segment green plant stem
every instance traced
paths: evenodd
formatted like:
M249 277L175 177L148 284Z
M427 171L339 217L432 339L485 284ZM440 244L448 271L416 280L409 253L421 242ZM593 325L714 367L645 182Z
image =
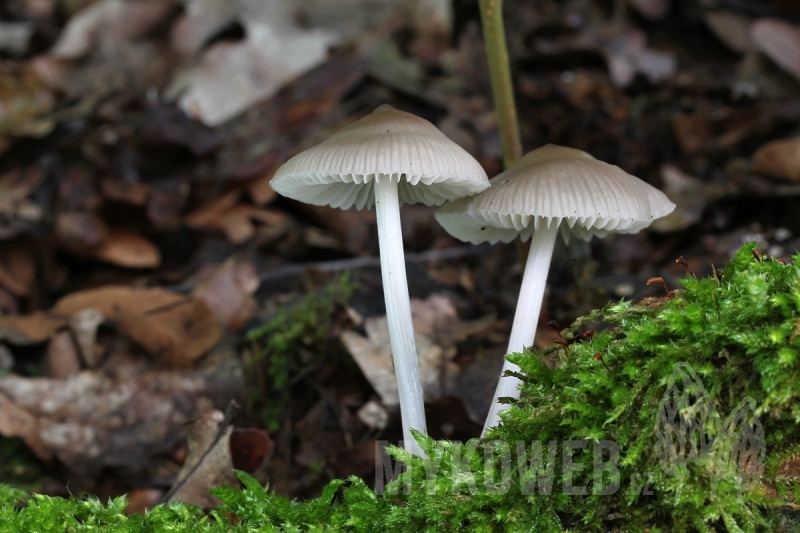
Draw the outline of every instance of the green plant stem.
M522 156L522 149L506 42L503 19L502 0L479 0L480 9L485 45L496 112L503 151L503 165L506 170L514 165ZM516 243L518 258L521 266L524 270L529 246L517 239Z
M510 168L521 158L522 152L516 109L503 21L502 0L480 0L479 2L486 50L489 67L493 95L503 151L504 168Z

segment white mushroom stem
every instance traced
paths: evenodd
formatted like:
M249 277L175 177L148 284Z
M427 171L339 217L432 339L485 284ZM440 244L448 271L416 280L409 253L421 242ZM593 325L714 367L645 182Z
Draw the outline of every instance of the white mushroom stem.
M560 220L551 220L548 227L541 227L533 232L530 248L524 272L508 346L507 353L518 353L533 345L551 259ZM519 398L521 381L517 377L501 375L507 370L519 372L521 368L505 359L501 374L482 434L483 437L488 430L500 422L500 413L511 406L497 402L500 397Z
M399 212L398 182L393 180L392 176L379 174L374 177L375 207L377 221L382 278L390 340L398 388L405 450L419 456L425 456L410 431L411 427L427 435L422 387L415 343L405 267L405 262Z

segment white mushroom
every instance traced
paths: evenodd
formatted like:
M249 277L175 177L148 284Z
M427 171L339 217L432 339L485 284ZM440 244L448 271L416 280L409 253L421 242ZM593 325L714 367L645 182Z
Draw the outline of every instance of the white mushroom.
M588 153L570 148L547 145L528 154L514 166L490 180L491 187L481 194L447 203L436 211L436 218L451 235L468 242L510 242L518 236L523 240L532 239L508 346L507 353L520 353L533 342L556 235L560 229L565 241L574 236L588 240L594 235L602 237L611 232L634 233L650 225L652 221L670 213L676 207L662 192L617 167L597 160ZM501 376L482 434L499 422L499 413L509 405L496 402L501 397L518 398L520 381L515 377ZM502 370L520 371L518 367L506 360Z
M400 203L421 203L433 205L479 192L488 187L488 179L480 164L464 150L450 140L428 121L383 104L371 114L337 132L324 142L293 157L279 168L270 185L282 195L311 204L332 206L344 209L354 206L359 209L375 203L382 276L390 338L397 378L404 438L406 449L418 455L422 453L411 433L410 428L426 433L423 396L412 325L399 213Z

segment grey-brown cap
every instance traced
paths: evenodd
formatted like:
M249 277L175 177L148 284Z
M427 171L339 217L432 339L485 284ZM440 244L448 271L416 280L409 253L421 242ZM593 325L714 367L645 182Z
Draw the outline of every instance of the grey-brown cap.
M491 187L479 195L450 202L437 210L436 218L449 233L461 240L474 243L485 242L509 242L518 236L527 241L535 229L553 224L559 224L564 237L577 236L588 240L593 234L601 237L610 232L634 233L650 225L652 221L670 213L676 207L662 192L619 168L596 159L584 151L549 144L529 153L514 166L490 180Z
M278 169L270 184L280 194L304 202L317 205L328 205L345 209L354 206L359 209L374 204L373 180L388 179L398 182L400 201L406 203L423 203L429 205L440 205L446 201L477 193L487 188L489 184L485 171L471 155L448 138L431 123L412 114L397 110L388 105L382 105L369 115L340 130L325 141L291 158Z

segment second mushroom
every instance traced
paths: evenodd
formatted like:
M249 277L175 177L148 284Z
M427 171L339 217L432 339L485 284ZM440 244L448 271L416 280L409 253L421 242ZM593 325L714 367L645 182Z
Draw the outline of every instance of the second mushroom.
M576 149L547 145L529 153L514 166L492 179L490 188L481 194L447 203L437 210L436 218L449 233L461 240L473 243L532 239L524 273L508 346L507 353L519 353L533 344L548 272L556 237L560 230L565 240L575 236L588 240L594 235L602 237L611 232L634 233L650 225L652 221L670 213L676 207L662 192L617 167L597 160L588 153ZM501 375L483 431L483 435L500 421L500 413L509 405L497 403L500 397L519 398L519 378ZM506 360L502 371L519 371L518 367Z

